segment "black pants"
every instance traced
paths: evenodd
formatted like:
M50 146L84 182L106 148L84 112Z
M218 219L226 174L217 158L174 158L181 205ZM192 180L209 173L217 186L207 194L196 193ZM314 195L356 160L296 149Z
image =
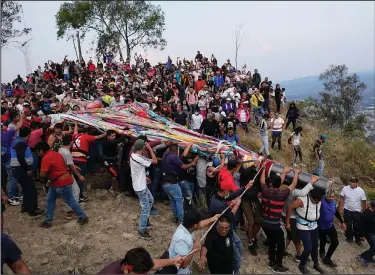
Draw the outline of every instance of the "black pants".
M12 173L13 175L17 180L20 184L22 188L23 200L22 208L24 212L27 212L32 213L36 211L38 207L37 198L37 191L34 183L31 176L29 176L23 168L19 167L12 167Z
M4 165L1 165L1 187L3 191L4 191L6 195L7 193L7 186L8 178L8 174L7 170Z
M313 229L315 230L298 230L303 244L304 249L301 256L301 260L300 265L302 266L306 265L307 260L311 253L311 257L314 263L314 264L318 264L318 245L319 233L318 228Z
M360 240L360 235L359 228L361 213L359 212L353 212L346 209L344 209L344 219L347 229L345 233L346 238L349 239L353 240L353 236L358 243Z
M361 258L362 257L366 260L371 260L375 255L375 235L373 234L366 234L365 236L370 246L370 248L366 251L361 254Z
M293 126L293 131L295 131L296 125L296 119L292 119L288 118L287 123L285 129L288 129L288 127L290 124L291 122Z
M271 145L272 149L273 149L276 142L277 140L278 144L278 149L281 150L281 145L282 133L281 131L279 132L272 132L272 143Z
M268 243L268 252L269 260L270 262L274 262L278 265L280 266L282 265L282 261L285 250L285 243L284 232L279 224L276 228L276 225L271 225L275 228L267 227L263 223L262 228L267 237Z
M320 253L325 253L325 248L327 241L326 237L328 236L330 240L330 245L326 254L326 258L331 258L331 257L338 246L339 244L337 233L334 224L331 228L323 230L319 229L320 250Z
M302 161L302 153L301 149L299 145L295 145L297 146L293 146L294 153L293 164L295 164L297 160L297 157L299 157L301 163Z
M280 112L281 100L280 98L275 98L276 108L276 112L280 113L278 112Z

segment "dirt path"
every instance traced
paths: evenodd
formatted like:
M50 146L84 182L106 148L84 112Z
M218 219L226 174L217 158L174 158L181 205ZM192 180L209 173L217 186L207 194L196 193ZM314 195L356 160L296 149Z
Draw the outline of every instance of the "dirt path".
M90 218L90 223L80 228L75 220L69 221L65 220L64 203L59 198L57 205L52 229L45 229L38 227L43 217L34 218L20 213L20 206L15 207L7 206L4 231L8 233L22 250L24 259L34 273L46 274L51 273L83 273L94 274L110 262L122 258L126 250L139 246L143 246L155 257L160 256L168 246L172 235L176 228L171 219L171 212L168 206L158 203L157 208L161 211L160 215L151 218L151 222L154 226L151 232L153 241L147 241L137 238L137 226L140 209L138 201L130 198L120 200L103 190L89 190L87 194L91 200L82 205L84 209ZM325 267L328 273L350 273L375 274L375 264L365 269L355 257L368 246L367 242L361 249L354 245L349 245L343 241L341 232L339 249L334 253L333 260L340 266L335 269ZM241 273L269 273L266 246L259 249L257 257L251 256L245 247ZM290 273L299 273L297 266L292 257L285 257L285 265L290 269ZM45 193L39 189L39 197L41 208L45 206ZM103 180L101 174L91 177L90 181ZM239 233L244 245L246 244L246 237L243 231ZM294 248L290 245L288 252L294 255ZM11 273L8 268L4 270L7 274Z

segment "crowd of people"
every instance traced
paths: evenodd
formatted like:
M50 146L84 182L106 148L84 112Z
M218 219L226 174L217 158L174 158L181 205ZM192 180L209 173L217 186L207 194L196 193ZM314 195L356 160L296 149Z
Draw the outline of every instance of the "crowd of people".
M297 124L300 114L295 102L290 102L284 121L281 110L286 107L286 90L265 77L263 82L258 70L245 72L236 69L228 59L220 68L213 54L209 60L198 51L193 61L177 59L176 64L169 56L166 62L154 66L137 54L134 61L115 62L110 54L97 62L71 61L66 56L62 62L47 62L24 79L19 75L12 83L2 84L1 131L2 157L2 214L6 204L13 206L21 205L21 212L33 216L46 215L40 227L51 228L57 199L62 198L67 205L66 219L76 218L80 225L88 224L89 218L80 205L89 199L85 194L87 173L96 171L98 164L111 175L111 182L106 188L114 194L132 196L139 199L141 208L138 232L140 238L150 239L150 216L160 215L154 201L167 201L171 207L172 222L178 225L167 250L160 259L153 259L144 248L135 248L128 251L124 258L105 267L99 274L142 274L154 270L159 274L189 274L192 260L195 255L199 255L198 266L202 269L207 267L212 274L239 274L244 252L237 232L241 228L247 233L247 249L255 258L260 245L258 241L261 228L267 237L264 245L268 245L269 267L275 274L289 271L283 264L286 247L293 241L299 270L308 275L307 262L311 254L314 269L321 273L326 272L319 263L318 253L326 266L335 267L332 256L339 244L333 219L336 215L349 243L354 239L359 246L365 237L371 247L359 256L361 263L366 266L375 259L375 201L367 205L365 193L354 176L341 192L338 207L335 198L335 194L331 189L323 190L314 186L324 171L323 145L327 138L324 133L317 139L312 150L317 159L317 168L309 183L302 190L296 189L300 167L304 166L300 141L303 129ZM148 140L147 136L130 137L109 129L105 134L75 122L61 120L60 114L82 110L85 104L77 104L77 99L95 101L102 106L107 107L136 102L173 121L199 133L240 144L239 130L249 134L250 122L257 125L262 147L253 149L265 157L265 162L256 161L252 167L243 168L242 158L214 155L207 158L194 153L191 142L181 153L176 142ZM282 150L282 134L292 124L293 132L287 139L293 150L293 168L286 167L281 174L267 178L265 174L265 163L272 158L269 149L269 131L271 131L271 147ZM7 234L2 233L2 266L6 263L16 273L30 273L29 267L22 261L20 250ZM46 211L38 207L38 194L36 185L39 181L46 193ZM205 239L201 240L194 232L214 224ZM294 181L286 188L281 187L286 177L293 169ZM327 238L330 244L326 253ZM284 226L288 237L284 238Z

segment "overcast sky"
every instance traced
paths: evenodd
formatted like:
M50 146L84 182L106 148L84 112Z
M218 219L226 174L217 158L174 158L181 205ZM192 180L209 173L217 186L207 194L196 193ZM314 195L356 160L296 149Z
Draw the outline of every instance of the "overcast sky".
M374 70L375 8L373 1L363 2L359 1L355 2L240 2L231 1L215 2L185 2L167 1L153 3L160 4L166 15L166 29L164 36L169 43L165 51L146 50L147 57L152 62L165 62L169 54L174 62L177 56L193 59L198 49L204 56L209 56L213 53L221 64L229 58L234 64L235 48L235 40L234 33L237 25L243 24L244 37L239 52L238 62L241 66L246 63L250 70L257 68L263 77L268 76L271 80L278 81L319 74L331 64L346 64L351 72ZM56 40L55 15L62 2L28 1L22 3L24 10L25 25L32 28L29 54L33 70L48 60L61 61L66 54L73 59L76 59L72 41ZM1 72L2 82L11 81L18 74L25 75L26 69L24 56L18 48L1 50ZM84 59L95 56L87 50L94 36L88 35L83 43L82 47ZM20 41L25 41L29 38L25 37Z

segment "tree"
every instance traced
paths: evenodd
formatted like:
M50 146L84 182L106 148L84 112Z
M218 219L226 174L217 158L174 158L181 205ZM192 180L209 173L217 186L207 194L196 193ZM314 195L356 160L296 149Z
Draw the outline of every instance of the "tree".
M30 33L32 29L24 27L23 29L17 29L14 25L16 22L21 23L22 5L17 3L16 1L5 1L1 0L1 5L1 47L4 47L10 43L14 41L14 39L28 34Z
M99 34L99 36L96 42L96 47L95 51L98 61L101 57L102 56L107 54L108 53L112 53L114 57L115 56L119 53L119 47L118 49L119 41L119 36L117 35L113 36L106 34Z
M127 58L131 58L131 52L136 46L159 48L163 50L167 43L162 35L165 28L165 16L160 6L154 5L149 1L127 1L114 0L110 1L90 1L90 13L86 18L85 27L96 32L100 39L100 35L104 39L110 36L118 38L118 39L113 38L112 42L117 42L120 57L122 58L121 43L125 44L127 52Z
M65 2L61 5L59 10L55 16L56 21L56 25L58 29L57 34L58 39L65 37L69 38L68 40L75 36L77 40L78 47L79 59L81 60L83 59L82 55L81 44L80 40L84 38L87 30L86 26L87 24L87 19L91 14L91 6L89 2L83 1L76 1L72 2Z
M362 95L367 86L362 82L357 74L348 75L348 68L344 65L339 65L337 66L331 65L328 69L319 76L319 81L323 81L324 86L324 90L320 93L322 114L327 120L331 128L337 128L340 130L344 130L347 125L362 121L358 116L359 110L360 110L359 105L363 97ZM347 129L353 128L351 126L346 128Z
M236 47L235 58L236 70L238 70L237 63L239 48L242 42L244 36L242 35L241 37L241 33L243 26L244 25L240 25L236 27L236 31L235 36Z

